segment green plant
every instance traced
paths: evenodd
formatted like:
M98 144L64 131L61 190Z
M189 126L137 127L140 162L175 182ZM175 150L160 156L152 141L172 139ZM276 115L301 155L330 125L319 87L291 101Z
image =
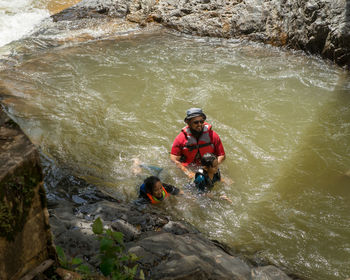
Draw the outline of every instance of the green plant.
M111 279L115 280L144 279L144 274L141 269L137 274L138 268L136 262L138 258L135 254L127 253L125 247L123 240L123 234L120 232L116 232L109 229L104 229L101 219L97 218L94 222L92 227L93 231L97 236L100 242L100 257L101 261L100 265L100 269L103 275L111 277Z
M61 267L66 269L69 270L78 272L85 276L87 276L91 274L90 268L86 265L84 265L82 259L78 258L67 258L63 250L60 246L56 246L56 250L57 254Z

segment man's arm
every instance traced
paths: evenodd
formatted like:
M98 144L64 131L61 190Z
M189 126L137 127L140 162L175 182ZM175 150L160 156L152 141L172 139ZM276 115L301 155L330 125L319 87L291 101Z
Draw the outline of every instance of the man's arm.
M170 159L174 162L179 169L180 169L191 179L193 178L195 174L184 166L180 161L183 147L183 143L184 143L186 139L183 137L185 137L183 133L180 133L175 139L173 143L170 155Z
M215 151L216 156L217 156L219 166L226 158L224 148L220 138L218 134L214 131L213 130L212 140L214 145Z
M178 168L182 170L185 174L186 175L191 179L195 176L195 173L186 168L180 161L181 156L178 156L171 154L170 157L171 160L175 163Z
M220 164L225 160L226 156L224 155L219 156L217 157L218 163L219 164Z

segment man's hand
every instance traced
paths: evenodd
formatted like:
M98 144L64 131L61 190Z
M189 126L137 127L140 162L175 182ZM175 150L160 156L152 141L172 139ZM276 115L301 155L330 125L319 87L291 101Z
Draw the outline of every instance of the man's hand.
M234 182L231 178L227 177L223 177L222 175L221 180L224 184L229 185L233 184Z
M220 164L225 160L226 156L224 155L219 156L217 157L218 163L219 164Z
M232 204L233 203L231 199L230 199L225 195L221 195L220 198L227 201Z
M193 179L195 177L195 173L187 169L188 170L184 173L188 176L189 179Z
M171 153L170 158L176 165L176 166L184 172L186 176L191 179L194 178L195 174L195 173L191 171L184 166L182 164L180 161L181 156L177 156L172 154Z

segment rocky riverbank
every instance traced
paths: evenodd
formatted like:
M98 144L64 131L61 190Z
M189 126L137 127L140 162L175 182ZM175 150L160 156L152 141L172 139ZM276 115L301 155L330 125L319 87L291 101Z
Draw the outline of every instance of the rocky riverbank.
M93 186L71 175L66 175L60 179L54 192L50 192L49 201L50 224L54 237L55 244L61 246L69 256L82 258L92 267L98 267L99 261L98 255L99 245L91 227L94 220L100 217L106 227L123 233L126 246L129 252L135 254L140 258L138 262L147 279L219 279L284 280L291 279L285 272L272 265L254 264L238 254L230 247L208 238L190 225L183 221L175 221L157 207L151 206L141 208L131 203L124 203L106 195Z
M129 21L136 22L143 26L155 22L159 23L168 28L174 29L185 34L226 38L241 38L304 51L321 56L349 69L350 65L350 1L331 1L327 0L315 1L296 1L286 0L282 1L272 0L267 1L257 0L236 0L232 1L214 0L196 0L192 1L184 0L132 0L116 0L112 1L102 0L83 0L82 2L53 16L54 21L74 20L84 18L93 18L106 16L111 17L122 17Z
M0 107L0 253L0 279L19 279L32 269L48 259L53 263L55 259L55 252L52 241L52 235L50 231L48 212L46 208L45 192L43 186L43 175L40 163L38 151L15 122L10 119ZM3 90L0 86L0 97Z

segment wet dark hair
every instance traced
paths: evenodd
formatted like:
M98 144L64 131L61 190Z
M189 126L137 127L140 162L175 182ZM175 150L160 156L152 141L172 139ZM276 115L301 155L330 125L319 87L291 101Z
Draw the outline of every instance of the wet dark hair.
M201 162L202 166L209 167L207 168L212 167L214 160L218 158L213 154L211 153L206 153L206 155L205 153L201 159Z
M151 176L149 177L144 180L145 188L147 193L153 194L153 190L156 183L160 181L161 180L157 177L155 176Z

